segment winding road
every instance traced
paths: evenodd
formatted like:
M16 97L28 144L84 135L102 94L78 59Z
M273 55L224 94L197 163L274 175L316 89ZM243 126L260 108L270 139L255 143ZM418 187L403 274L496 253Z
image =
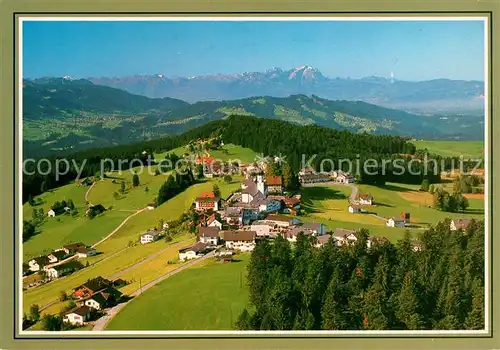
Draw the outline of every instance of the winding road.
M146 284L140 288L128 295L132 297L135 297L141 294L145 291L162 281L196 264L213 256L215 251L213 251L200 258L191 261L165 274ZM96 321L95 322L92 331L103 331L109 322L129 303L134 299L132 299L126 302L121 303L107 310L107 314Z

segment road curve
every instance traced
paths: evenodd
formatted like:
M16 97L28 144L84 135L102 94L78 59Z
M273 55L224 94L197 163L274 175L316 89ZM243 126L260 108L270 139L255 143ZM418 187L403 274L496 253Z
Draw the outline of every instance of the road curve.
M196 264L213 256L214 252L213 251L200 258L191 261L165 274L146 284L140 288L129 294L131 297L135 297L141 294L148 289L152 287L158 283ZM117 305L108 310L106 315L97 320L94 324L92 331L103 331L112 318L116 316L124 307L134 299L128 301Z

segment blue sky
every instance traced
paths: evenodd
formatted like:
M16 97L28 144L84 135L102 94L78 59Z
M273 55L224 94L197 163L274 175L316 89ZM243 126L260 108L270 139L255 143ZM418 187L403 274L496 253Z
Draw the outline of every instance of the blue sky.
M273 67L288 69L303 65L309 65L319 69L325 76L358 78L368 76L389 77L392 71L396 80L424 80L440 78L476 80L484 80L484 29L482 21L327 21L282 21L260 22L249 21L203 22L150 22L28 21L23 23L23 73L26 78L69 75L74 77L121 76L137 74L163 74L167 76L187 76L221 73L236 73L248 71L264 71Z

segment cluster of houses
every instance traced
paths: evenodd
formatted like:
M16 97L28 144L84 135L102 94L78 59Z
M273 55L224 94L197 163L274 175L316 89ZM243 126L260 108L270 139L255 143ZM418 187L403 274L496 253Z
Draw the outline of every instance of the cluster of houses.
M53 251L50 254L37 257L30 260L23 267L23 274L25 275L33 272L46 271L46 276L50 279L55 279L80 269L82 265L74 259L81 258L85 258L97 254L96 249L89 247L82 243L73 243L64 246Z
M317 173L314 169L310 168L304 168L299 171L299 181L303 184L310 184L326 182L335 182L341 184L350 184L355 182L354 176L348 172L341 171L341 170L326 172Z
M89 280L83 284L73 289L72 297L76 302L77 306L64 314L63 321L76 325L81 325L90 320L95 313L110 307L115 306L122 294L114 287L119 287L126 282L122 280L111 281L100 276L93 279Z
M359 213L363 212L363 206L373 206L373 197L369 194L362 194L357 198L349 202L348 211L351 213ZM410 220L410 213L402 213L401 217L394 216L386 219L386 227L393 227L402 228L406 227L406 223Z

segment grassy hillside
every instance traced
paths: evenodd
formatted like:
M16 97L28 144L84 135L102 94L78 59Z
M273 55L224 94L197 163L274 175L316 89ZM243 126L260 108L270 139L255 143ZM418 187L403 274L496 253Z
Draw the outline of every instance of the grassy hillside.
M166 222L176 219L191 206L194 200L200 193L211 190L214 183L218 184L223 196L227 196L233 191L240 187L241 177L235 177L234 182L227 184L216 179L210 179L192 186L153 210L143 212L134 216L113 235L109 239L98 245L97 249L101 254L87 259L91 265L87 268L55 281L23 293L23 310L29 310L30 305L35 303L43 306L55 300L61 290L69 291L90 278L100 275L108 277L146 258L172 244L179 242L185 247L192 243L192 235L186 235L175 237L174 242L167 244L162 240L151 244L128 247L131 241L136 242L140 234L157 224L161 218ZM32 254L36 251L41 252L60 246L59 236L68 236L73 241L83 241L88 244L94 243L111 232L126 217L133 213L137 207L145 207L149 198L143 195L145 184L137 188L132 188L125 196L134 196L136 202L132 202L125 199L114 199L113 194L114 185L111 179L105 179L94 187L88 196L91 201L96 198L103 203L110 204L116 208L92 220L82 219L82 226L75 226L77 221L73 219L72 230L64 227L60 230L50 230L44 227L41 233L23 244L23 254ZM49 193L51 200L62 198L69 193L74 193L66 186ZM160 174L158 177L141 177L145 183L147 180L152 188L162 182L165 176ZM114 222L110 220L114 214L124 215ZM146 280L156 275L145 276ZM127 180L129 175L124 175ZM94 193L95 188L99 191ZM111 183L113 186L108 188Z
M140 295L118 314L108 325L107 330L226 330L235 329L234 324L241 311L247 306L248 298L248 291L246 281L246 268L249 258L249 254L243 254L236 257L238 262L222 264L211 260L206 265L200 266L196 265L169 278Z
M421 116L398 110L385 108L359 101L332 101L317 96L293 95L286 97L276 97L264 96L225 101L207 101L191 104L175 99L153 99L128 93L118 89L93 84L86 80L69 80L60 78L30 81L25 82L23 90L23 136L25 157L42 155L109 146L159 138L166 135L178 134L213 120L223 119L231 115L244 115L283 120L302 125L314 124L337 129L378 134L411 135L418 138L435 139L452 139L456 137L467 139L482 138L480 118L472 116L453 116L442 118L435 116Z
M440 155L444 157L457 157L462 156L465 158L472 158L479 159L484 157L484 152L485 146L483 141L445 141L423 140L418 141L413 142L418 149L427 149L431 153Z

